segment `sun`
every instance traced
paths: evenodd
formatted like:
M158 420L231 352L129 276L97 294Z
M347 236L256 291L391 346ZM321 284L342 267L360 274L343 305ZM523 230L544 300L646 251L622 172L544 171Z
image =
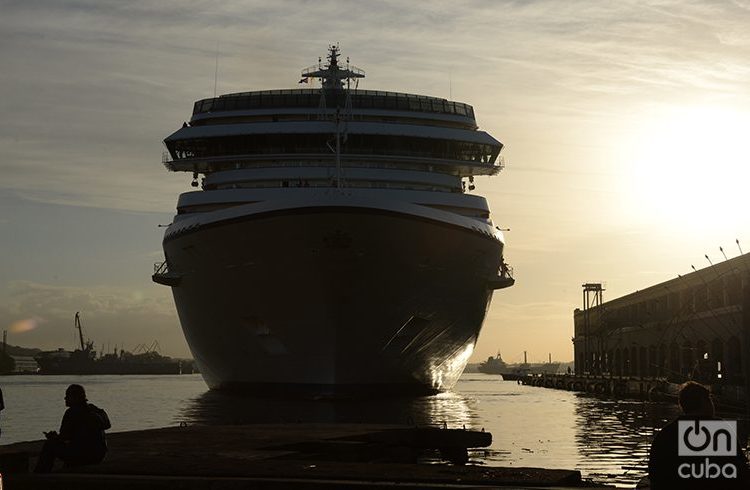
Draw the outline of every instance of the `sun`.
M695 226L696 231L731 227L738 232L749 224L747 200L750 193L750 154L748 150L748 131L750 127L750 114L726 107L693 106L663 110L651 114L640 122L624 162L625 168L624 202L628 213L639 219L669 226Z

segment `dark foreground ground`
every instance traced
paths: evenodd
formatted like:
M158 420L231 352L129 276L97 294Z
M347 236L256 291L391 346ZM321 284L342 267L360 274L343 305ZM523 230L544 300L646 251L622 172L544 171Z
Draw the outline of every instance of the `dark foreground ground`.
M54 473L46 475L29 474L43 441L25 442L0 447L0 469L4 489L125 489L132 490L159 489L293 489L394 488L405 489L444 488L572 488L592 485L582 481L579 471L535 468L488 467L475 464L459 464L466 456L466 449L490 446L490 433L446 429L344 424L259 424L240 426L195 426L115 433L108 435L109 453L100 465L70 469L57 467Z

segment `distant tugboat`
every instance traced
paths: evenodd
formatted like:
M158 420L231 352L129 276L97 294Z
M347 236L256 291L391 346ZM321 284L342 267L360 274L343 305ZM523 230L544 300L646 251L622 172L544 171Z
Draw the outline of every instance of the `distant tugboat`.
M503 361L499 353L494 357L490 357L478 366L478 370L483 373L490 374L497 374L502 375L504 380L509 381L515 381L530 376L535 376L543 374L555 374L559 369L561 363L553 363L550 357L549 363L535 363L529 364L527 361L527 354L524 350L524 362L520 364L508 364Z
M71 352L63 349L41 352L34 358L40 367L40 374L63 375L115 374L119 375L142 374L187 374L192 373L192 363L170 358L159 354L153 350L148 350L141 354L135 354L121 350L119 354L107 354L97 358L92 341L84 339L79 312L75 312L75 327L79 333L80 348Z

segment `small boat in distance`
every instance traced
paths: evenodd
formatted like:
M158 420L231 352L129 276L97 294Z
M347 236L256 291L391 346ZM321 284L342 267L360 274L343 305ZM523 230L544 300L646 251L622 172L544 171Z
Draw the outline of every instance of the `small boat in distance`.
M497 374L502 375L503 379L507 381L515 381L523 378L527 376L536 376L544 374L557 374L560 368L560 363L550 361L546 363L528 363L526 350L524 353L524 362L519 364L508 364L503 361L499 352L495 357L489 357L486 361L481 363L477 368L480 372L487 374Z
M477 366L478 371L487 374L502 374L508 371L508 365L503 361L501 356L499 352L495 357L490 357L485 361L479 364L478 368Z
M184 361L159 354L155 348L143 348L143 353L133 353L123 350L97 357L93 342L89 340L84 340L79 312L76 312L74 322L79 334L80 347L71 352L61 348L53 351L47 351L37 354L34 358L39 366L39 374L52 375L76 375L107 374L126 375L141 374L145 375L162 374L192 374L192 361Z

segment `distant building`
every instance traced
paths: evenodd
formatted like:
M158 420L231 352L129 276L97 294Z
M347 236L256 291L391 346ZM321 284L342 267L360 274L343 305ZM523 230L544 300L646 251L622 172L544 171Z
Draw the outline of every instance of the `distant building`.
M37 373L39 369L38 365L34 358L30 356L11 356L15 362L14 373Z
M742 385L749 379L748 366L750 359L750 254L744 254L689 274L607 302L602 302L600 286L598 301L587 301L587 291L596 299L596 285L584 285L584 308L574 311L574 331L575 371L580 374L584 373L617 376L662 377L678 383L692 378L703 382Z

